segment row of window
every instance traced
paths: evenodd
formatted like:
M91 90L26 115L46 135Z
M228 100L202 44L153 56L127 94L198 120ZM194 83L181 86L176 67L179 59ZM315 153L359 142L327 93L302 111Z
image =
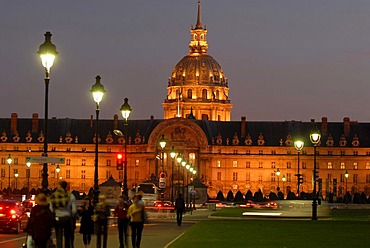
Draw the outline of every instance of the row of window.
M339 181L342 183L346 182L359 183L358 176L358 174L354 174L350 177L346 179L345 174L340 174L340 176ZM270 176L270 180L271 182L282 181L282 178L278 177L277 177L275 172L272 172ZM244 180L239 178L238 179L239 172L233 172L232 175L232 180L235 181ZM292 173L288 173L284 175L284 177L286 182L291 182L292 180ZM251 173L245 173L245 181L250 182L251 180ZM221 181L222 179L222 172L217 172L216 180ZM332 183L332 174L327 174L327 178L330 183L331 185ZM262 183L264 180L263 181L263 177L260 173L260 175L258 175L258 182ZM366 174L366 183L370 183L370 174ZM306 175L302 174L303 178L303 182L306 182Z
M353 168L346 168L346 163L344 162L340 162L339 169L343 169L341 170L348 169L352 169L357 170L358 168L358 162L353 162L352 167ZM328 162L327 165L327 169L335 169L332 162ZM301 162L300 165L302 169L307 169L307 163L305 162ZM238 161L234 160L232 163L232 167L235 168L239 167L238 166ZM291 169L292 167L292 162L286 162L286 167L287 169ZM251 163L250 161L246 161L245 164L245 168L251 168ZM365 168L366 170L370 170L370 162L366 162ZM275 169L276 167L276 162L272 161L271 164L271 169ZM262 162L258 162L258 168L264 168L264 163ZM219 159L216 163L216 167L221 168L221 162ZM316 164L316 168L319 169L320 169L320 163L317 162Z
M357 150L352 152L354 153L350 154L346 153L346 151L340 151L340 153L341 154L336 154L341 156L351 155L355 156L359 155ZM255 154L261 155L265 155L264 150L258 150L258 153ZM337 155L332 153L334 152L333 151L327 151L327 155L330 156ZM252 155L251 150L246 150L245 154L248 155ZM275 150L271 150L271 155L275 155L278 154ZM301 155L305 155L307 154L305 150L301 150ZM233 154L239 154L239 150L233 150ZM291 155L292 153L292 151L288 150L286 152L287 155ZM366 156L370 156L370 151L366 151ZM320 155L320 152L318 151L315 152L317 153L315 154ZM223 150L219 149L218 152L218 153L222 153L221 151ZM321 154L324 155L326 154Z

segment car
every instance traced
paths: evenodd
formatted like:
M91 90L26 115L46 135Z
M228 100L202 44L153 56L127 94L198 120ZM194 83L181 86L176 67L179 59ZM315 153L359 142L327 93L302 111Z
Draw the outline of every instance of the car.
M155 201L153 205L155 207L159 209L170 210L174 210L174 206L171 201Z
M0 231L11 231L18 234L19 233L26 227L29 218L25 210L21 201L13 200L0 200Z

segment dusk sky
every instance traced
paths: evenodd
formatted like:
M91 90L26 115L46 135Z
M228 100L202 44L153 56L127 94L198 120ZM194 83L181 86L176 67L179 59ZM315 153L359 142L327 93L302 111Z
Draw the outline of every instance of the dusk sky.
M52 41L57 47L59 54L51 70L49 98L49 117L86 119L95 114L95 105L89 91L95 82L95 76L100 75L106 91L101 107L100 116L104 119L112 119L114 114L118 114L124 98L128 98L133 111L131 119L148 119L152 114L157 119L163 119L162 103L166 97L167 81L175 65L189 52L190 26L196 24L197 0L150 0L120 1L82 0L75 1L9 0L0 2L0 79L2 87L0 94L0 118L10 118L12 112L18 113L18 118L31 118L33 113L38 113L41 119L44 115L44 71L37 53L40 44L44 43L44 32L49 31L53 34ZM229 80L229 98L233 104L232 120L240 120L240 116L246 116L248 121L320 120L325 115L330 122L342 121L345 116L364 123L370 120L370 1L363 0L202 0L202 23L207 26L208 34L209 54L218 61Z

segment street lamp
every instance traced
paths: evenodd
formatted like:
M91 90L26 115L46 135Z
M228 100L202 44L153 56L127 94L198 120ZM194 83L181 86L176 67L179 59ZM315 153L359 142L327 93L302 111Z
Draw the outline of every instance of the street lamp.
M127 144L128 138L127 140L128 132L127 128L128 124L128 119L130 114L132 110L129 104L128 103L128 98L125 98L124 100L124 104L122 105L120 109L122 116L124 120L124 164L124 182L123 186L124 188L123 193L126 197L128 196L127 179Z
M59 165L59 163L56 168L57 176L57 183L59 180L59 172L60 174L61 169Z
M10 189L10 165L12 164L13 160L13 159L9 153L9 155L7 159L9 173L8 182L8 189Z
M164 166L163 162L164 158L164 149L166 145L167 142L164 136L164 134L162 134L162 136L159 141L159 144L161 148L161 169L164 174ZM156 173L158 173L157 171ZM171 156L172 158L172 155Z
M283 195L285 191L285 183L286 179L285 175L282 176L283 186Z
M348 179L349 175L348 171L346 170L345 174L346 182L346 193L348 191L347 184Z
M174 159L176 155L176 151L174 150L174 146L172 146L172 148L170 152L170 154L172 161L172 169L171 184L171 202L173 203L174 194L173 189L173 179L174 163Z
M317 176L316 161L316 148L318 144L320 141L321 135L319 131L317 130L313 130L310 135L310 139L312 143L314 146L314 161L313 180L313 194L312 213L312 220L317 220L317 204L316 185Z
M26 168L27 180L27 190L29 193L30 189L30 170L31 162L27 161L29 162L26 162L27 170Z
M103 98L105 92L104 87L100 82L101 78L99 75L95 77L96 81L95 83L92 87L90 91L96 104L96 115L95 136L95 148L94 175L94 189L93 198L94 204L98 204L99 191L99 187L98 180L99 182L98 163L98 154L99 132L99 114L100 110L99 105Z
M40 45L38 53L41 59L43 67L45 68L45 80L44 78L45 86L45 102L44 125L44 139L43 156L46 157L48 156L48 96L50 77L50 70L53 65L54 60L58 53L56 50L56 46L51 42L51 38L52 34L49 32L44 33L45 38L45 42ZM48 165L46 161L43 165L42 182L42 189L46 192L48 188Z
M276 172L275 172L278 178L278 185L277 190L280 191L279 182L280 170L281 169L277 168Z
M19 177L18 171L16 168L14 173L15 181L15 189L17 189L17 181L18 175Z
M302 178L300 172L300 152L303 148L304 146L304 142L299 140L297 141L295 141L294 144L295 148L297 151L298 160L297 165L298 168L297 173L296 175L298 180L297 187L297 193L299 199L300 193L300 184L302 183L301 178Z

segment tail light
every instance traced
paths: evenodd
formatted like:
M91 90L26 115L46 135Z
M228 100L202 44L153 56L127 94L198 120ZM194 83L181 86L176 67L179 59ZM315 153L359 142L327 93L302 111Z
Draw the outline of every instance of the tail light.
M11 218L13 219L17 218L16 212L13 208L11 211L10 209Z

